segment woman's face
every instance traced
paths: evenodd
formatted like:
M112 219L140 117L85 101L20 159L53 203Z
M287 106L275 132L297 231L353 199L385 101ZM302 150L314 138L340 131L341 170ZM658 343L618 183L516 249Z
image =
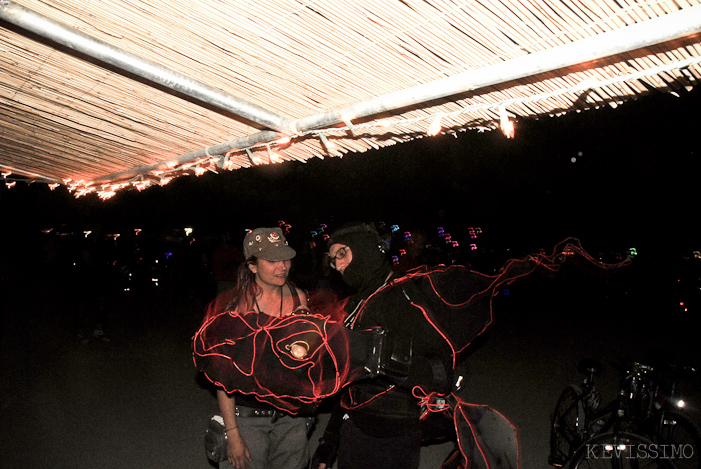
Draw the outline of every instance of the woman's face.
M283 286L287 281L287 279L291 265L291 260L279 261L270 261L262 259L258 259L253 263L249 263L249 269L256 275L256 281L262 286Z

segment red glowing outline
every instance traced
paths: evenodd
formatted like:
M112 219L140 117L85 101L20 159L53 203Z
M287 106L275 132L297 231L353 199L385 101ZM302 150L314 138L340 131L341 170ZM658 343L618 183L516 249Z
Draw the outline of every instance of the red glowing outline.
M516 451L516 462L517 468L521 468L521 449L518 429L512 421L499 411L486 405L470 404L462 400L454 394L458 402L454 411L454 421L456 432L458 445L463 456L468 460L467 455L460 436L460 425L458 421L460 415L468 426L472 435L472 438L480 453L482 458L488 469L492 467L489 462L479 438L474 426L464 411L466 407L484 408L497 414L509 424L513 429L515 437Z
M328 327L330 323L344 331L342 324L330 322L328 316L312 315L295 315L271 319L254 311L241 314L235 311L225 311L207 317L193 338L193 361L197 367L199 359L213 358L223 360L231 366L237 373L253 379L253 391L213 378L207 371L202 370L207 379L227 392L238 391L261 399L277 408L296 414L299 406L294 404L295 401L308 404L314 404L326 397L336 394L343 386L350 372L350 366L347 360L339 359L329 343L329 332ZM261 345L264 351L269 351L284 369L295 370L306 370L305 395L293 395L277 392L264 383L256 374L260 367L260 349ZM227 338L210 344L206 343L206 331L223 317L230 318L240 332L236 339ZM251 354L249 359L244 361L241 357L233 358L227 354L219 351L219 347L235 345L240 342L251 343ZM313 344L305 358L295 358L285 346L299 337L303 337ZM322 380L324 372L321 365L321 354L330 362L335 378ZM291 401L283 404L269 401ZM287 330L294 324L296 330ZM275 333L280 331L284 333L276 337Z

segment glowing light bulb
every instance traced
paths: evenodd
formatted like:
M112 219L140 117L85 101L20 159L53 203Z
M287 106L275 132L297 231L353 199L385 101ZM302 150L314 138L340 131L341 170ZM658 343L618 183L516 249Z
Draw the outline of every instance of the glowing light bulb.
M500 123L500 127L502 131L507 138L514 138L515 132L514 123L508 118L505 107L499 107Z
M270 144L266 144L269 160L271 164L275 163L279 163L283 161L281 156L274 151L271 147Z
M328 140L326 136L322 133L319 133L319 137L327 151L327 152L331 153L337 149L335 142Z
M514 138L515 134L515 129L514 124L512 121L508 120L506 122L501 124L501 129L504 134L507 138Z
M442 117L443 116L437 116L430 125L427 131L428 136L433 136L437 135L441 132L442 128L442 123L441 125Z
M252 165L259 165L261 164L261 160L258 156L254 156L250 150L248 148L245 150L247 154Z
M229 153L226 153L226 154L219 158L216 164L217 166L218 167L224 169L228 163L229 161Z

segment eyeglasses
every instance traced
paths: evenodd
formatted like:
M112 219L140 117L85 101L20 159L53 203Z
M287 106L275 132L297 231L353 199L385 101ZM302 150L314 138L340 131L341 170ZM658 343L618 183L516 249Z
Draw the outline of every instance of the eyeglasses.
M335 268L336 264L336 261L341 260L346 256L348 251L348 247L344 246L338 250L334 256L333 256L329 253L324 254L326 255L326 256L329 260L330 265Z

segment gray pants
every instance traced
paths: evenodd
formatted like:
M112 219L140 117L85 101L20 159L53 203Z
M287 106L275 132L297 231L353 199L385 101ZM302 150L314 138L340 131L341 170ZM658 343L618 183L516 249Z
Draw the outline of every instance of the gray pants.
M314 422L314 417L296 417L286 416L278 419L273 423L271 417L238 417L237 422L240 434L248 447L251 454L252 461L246 461L246 469L301 469L306 467L310 459L309 448L309 433ZM231 469L231 466L226 459L219 464L219 469Z

